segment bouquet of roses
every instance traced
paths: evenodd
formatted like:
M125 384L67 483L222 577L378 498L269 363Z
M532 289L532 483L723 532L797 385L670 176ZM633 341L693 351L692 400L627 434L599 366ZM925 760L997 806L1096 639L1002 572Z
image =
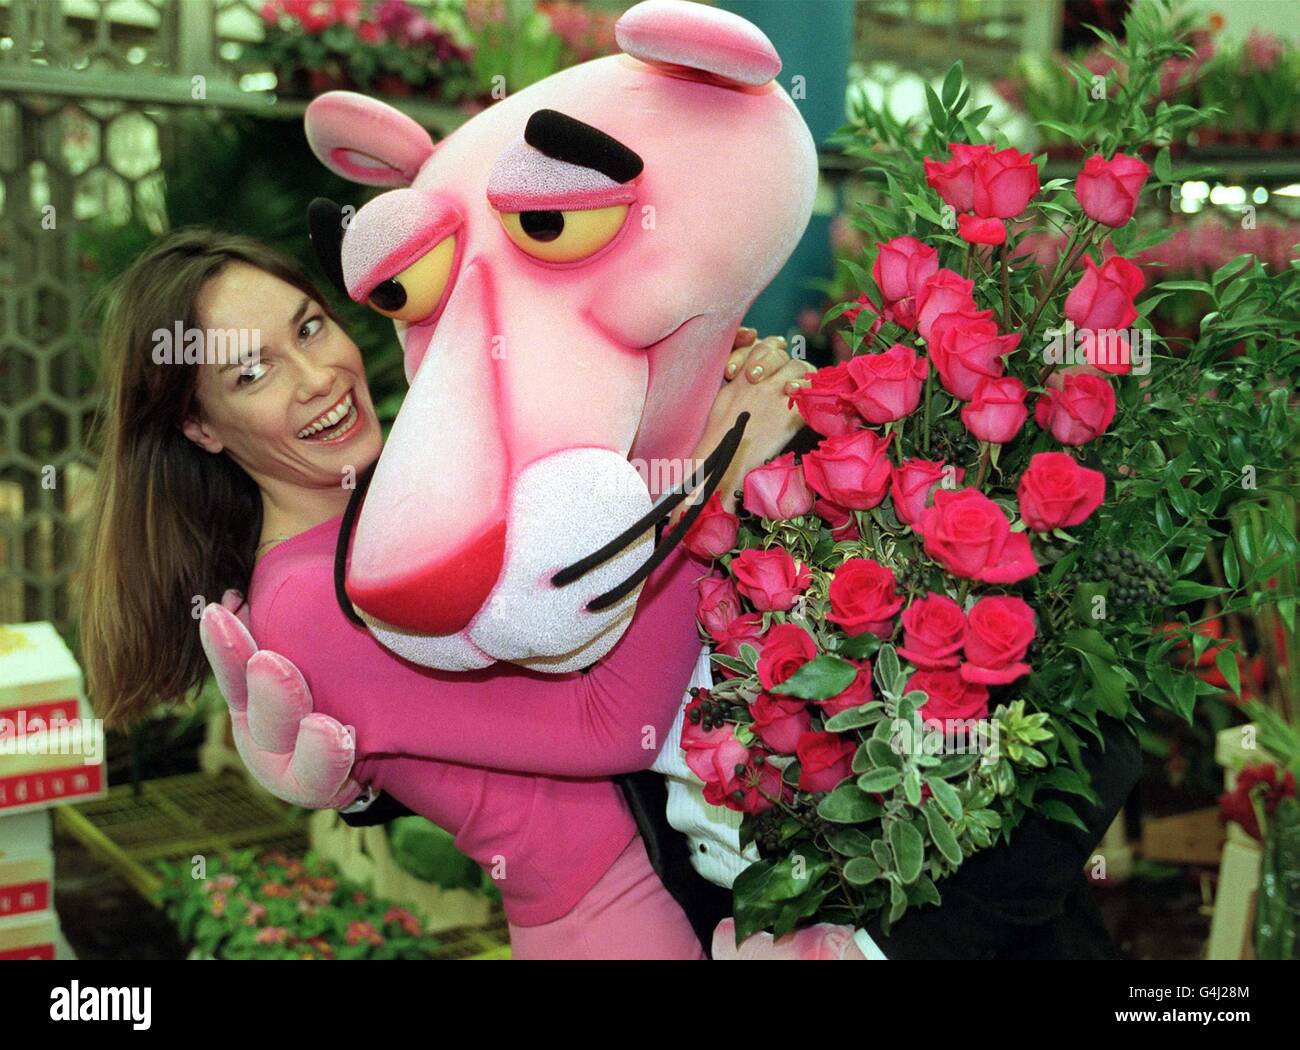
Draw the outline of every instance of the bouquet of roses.
M715 685L692 696L680 743L710 803L742 812L741 842L758 856L734 885L737 940L764 928L779 935L811 920L857 924L878 914L887 928L910 907L940 903L943 882L972 854L1008 837L1029 807L1061 821L1080 823L1067 798L1095 799L1078 755L1098 733L1098 716L1138 719L1134 693L1186 715L1203 686L1160 659L1176 641L1152 633L1161 608L1220 592L1186 579L1202 559L1170 557L1210 535L1187 482L1139 421L1144 413L1196 411L1152 393L1152 331L1140 319L1174 288L1141 301L1147 277L1128 257L1161 237L1138 242L1131 219L1143 190L1173 182L1167 142L1198 119L1187 107L1154 106L1161 63L1188 53L1146 4L1130 15L1125 43L1106 38L1118 60L1104 99L1080 103L1076 135L1095 146L1075 178L1042 182L1035 158L982 137L959 63L929 97L932 125L920 135L864 108L840 139L883 175L891 208L863 203L856 224L879 240L865 258L841 260L863 294L830 310L823 323L848 320L852 359L817 372L793 401L821 442L801 456L790 453L748 473L739 517L711 498L684 541L726 571L700 583L699 621L716 669ZM1050 273L1017 245L1048 231L1066 242ZM1175 530L1151 479L1178 492L1189 525ZM1206 338L1207 353L1217 353L1223 337ZM1133 438L1115 434L1117 415Z

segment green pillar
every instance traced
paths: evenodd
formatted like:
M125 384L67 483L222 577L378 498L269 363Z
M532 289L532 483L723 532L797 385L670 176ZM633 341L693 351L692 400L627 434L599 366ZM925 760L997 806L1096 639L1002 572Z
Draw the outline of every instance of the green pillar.
M853 0L719 0L717 6L742 16L760 28L774 44L783 61L778 79L803 114L818 145L844 124L848 65L852 56ZM829 244L829 223L838 207L838 192L830 183L821 183L809 226L789 261L752 307L745 321L763 334L788 334L795 329L799 313L808 307L821 308L822 294L807 286L811 280L831 278L834 266Z

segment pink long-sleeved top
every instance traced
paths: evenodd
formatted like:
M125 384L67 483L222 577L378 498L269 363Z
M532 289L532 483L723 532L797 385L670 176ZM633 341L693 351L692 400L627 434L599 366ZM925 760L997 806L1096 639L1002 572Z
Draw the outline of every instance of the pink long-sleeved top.
M478 671L454 673L418 667L385 650L367 631L349 622L335 602L332 560L341 520L336 517L272 548L257 565L250 585L251 627L260 647L283 654L301 670L314 696L315 708L356 729L355 778L387 793L455 835L457 847L490 872L501 890L506 917L517 926L538 925L564 916L610 867L635 834L635 822L612 774L647 768L668 735L700 649L695 621L696 583L710 568L678 547L645 583L632 624L611 652L587 673L542 674L502 662Z

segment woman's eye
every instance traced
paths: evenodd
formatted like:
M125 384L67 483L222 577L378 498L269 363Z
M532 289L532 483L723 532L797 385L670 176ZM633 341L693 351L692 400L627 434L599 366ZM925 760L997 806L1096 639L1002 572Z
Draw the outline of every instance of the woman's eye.
M497 213L510 239L524 252L541 261L560 263L576 262L590 257L610 243L622 228L630 205L623 204L597 209L560 211L556 210L536 210Z
M299 329L299 338L303 340L309 339L320 331L324 325L324 319L320 317L312 317L305 322Z
M259 363L248 367L241 371L238 376L236 382L238 386L246 386L256 382L265 375L265 366Z
M450 278L455 258L456 237L450 235L401 272L377 285L368 298L369 305L383 316L410 323L421 323L431 316L441 300Z

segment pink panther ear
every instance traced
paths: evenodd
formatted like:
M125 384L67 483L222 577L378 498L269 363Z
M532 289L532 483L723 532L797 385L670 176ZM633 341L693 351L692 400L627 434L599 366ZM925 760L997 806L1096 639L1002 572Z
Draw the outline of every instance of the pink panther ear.
M435 148L429 133L412 119L389 105L353 92L333 91L319 96L310 103L304 117L306 135L313 153L332 171L352 181L375 186L409 186Z
M624 13L615 26L615 35L620 48L628 55L679 74L692 70L728 84L755 87L764 85L774 79L781 69L781 60L770 40L753 24L734 13L686 0L645 0Z

